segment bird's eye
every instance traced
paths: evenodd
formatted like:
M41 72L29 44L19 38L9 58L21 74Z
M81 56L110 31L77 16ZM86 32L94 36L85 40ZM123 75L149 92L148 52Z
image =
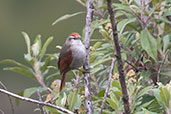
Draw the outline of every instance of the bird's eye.
M74 40L76 39L74 38L69 38L69 40L75 39Z
M79 40L81 38L79 37L70 37L69 40L73 40L71 39L75 40Z

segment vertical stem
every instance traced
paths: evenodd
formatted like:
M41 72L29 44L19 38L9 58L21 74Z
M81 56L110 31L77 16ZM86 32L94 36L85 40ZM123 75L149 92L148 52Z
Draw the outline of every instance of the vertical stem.
M158 83L160 79L160 75L162 67L169 53L169 49L168 49L165 54L161 64L160 64L157 75L157 81Z
M123 97L122 99L124 104L125 114L130 114L129 101L129 99L127 91L127 87L125 81L125 77L123 69L123 65L121 55L119 41L117 30L117 26L116 21L114 14L114 11L111 0L107 0L108 11L110 16L111 24L112 24L113 38L114 42L116 51L116 58L118 63L119 79L121 85Z
M43 114L47 114L45 108L44 109L43 105L39 105L41 113ZM37 91L38 98L39 96L39 101L43 102L42 99L42 98L39 88Z
M35 76L40 85L44 88L47 89L47 87L44 82L43 80L43 76L40 71L39 62L35 57L34 69L35 71Z
M102 114L104 107L104 103L105 105L106 100L110 87L110 86L112 79L113 72L115 61L113 58L112 61L109 73L108 81L107 88L106 88L103 100L101 106L99 113L100 114Z
M14 114L14 108L11 97L8 95L8 97L11 107L12 114ZM3 89L7 90L6 86L0 81L0 87L1 85ZM0 110L1 113L4 114L6 113L2 113L4 112Z
M85 31L85 42L84 40L86 51L86 62L84 66L85 71L89 71L89 53L90 49L89 51L90 40L91 24L91 22L93 14L93 0L87 0L86 6L87 6L86 22ZM85 99L86 111L87 109L86 114L93 114L92 103L91 99L90 86L90 73L86 72L84 74L85 80L85 84L84 82L85 88Z

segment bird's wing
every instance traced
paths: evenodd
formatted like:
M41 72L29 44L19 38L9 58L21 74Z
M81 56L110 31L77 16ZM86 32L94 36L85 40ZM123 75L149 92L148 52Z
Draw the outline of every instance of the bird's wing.
M58 68L59 68L61 73L62 73L66 72L70 70L69 65L71 64L72 60L72 51L70 49L70 45L68 45L64 44L61 50L59 57L58 64Z

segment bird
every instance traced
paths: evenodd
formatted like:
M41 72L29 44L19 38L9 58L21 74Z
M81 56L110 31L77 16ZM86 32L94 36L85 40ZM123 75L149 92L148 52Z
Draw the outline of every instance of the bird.
M65 86L66 74L66 73L71 70L76 69L78 69L84 65L86 60L86 49L84 45L81 40L81 37L79 33L73 32L75 33L71 33L68 37L63 45L59 55L58 63L58 67L62 76L60 87L60 93Z

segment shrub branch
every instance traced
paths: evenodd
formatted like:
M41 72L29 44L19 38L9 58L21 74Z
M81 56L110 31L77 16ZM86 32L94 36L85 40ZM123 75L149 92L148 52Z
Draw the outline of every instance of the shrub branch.
M103 108L104 110L104 105L109 91L112 78L114 66L115 61L116 60L112 59L111 67L110 68L108 82L107 87L105 91L104 98L102 102L99 114L102 114Z
M36 104L43 105L41 106L45 105L56 109L65 113L70 114L74 114L74 113L66 109L52 104L43 102L41 101L36 100L29 98L23 97L8 91L3 89L0 89L0 93L3 93L12 97L19 99L23 101L30 102Z
M116 57L118 64L119 80L121 85L123 98L122 99L124 104L125 114L130 114L129 102L129 98L127 92L127 87L125 81L125 77L123 69L123 65L122 60L120 49L119 40L117 31L117 27L116 20L114 15L114 11L111 0L107 0L108 12L109 13L112 26L113 35L113 39L115 46L116 53Z
M8 97L11 107L12 114L14 114L14 108L11 97L8 95ZM7 90L6 86L0 81L0 85L1 85L3 89Z
M93 0L87 0L86 6L87 6L86 22L85 31L85 42L84 40L86 51L86 61L84 66L84 70L88 72L86 72L84 73L85 81L84 83L85 87L85 99L86 111L87 109L86 113L89 114L93 114L92 105L91 97L90 86L90 77L89 68L90 70L89 63L89 56L90 48L89 50L90 42L90 37L91 27L91 23L93 15Z

